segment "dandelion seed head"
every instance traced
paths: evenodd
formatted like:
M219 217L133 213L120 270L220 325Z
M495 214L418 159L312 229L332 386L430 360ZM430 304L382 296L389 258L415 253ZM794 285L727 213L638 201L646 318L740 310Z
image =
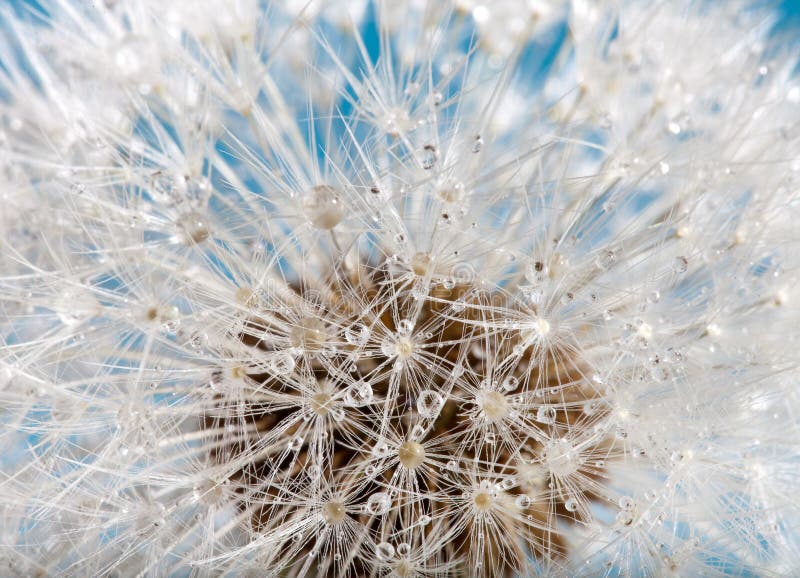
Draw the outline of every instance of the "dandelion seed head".
M257 2L117 0L98 5L45 0L24 13L0 9L0 383L3 561L12 575L154 575L409 576L788 575L800 549L794 527L797 487L797 243L797 63L769 6L733 3L399 1L333 0Z

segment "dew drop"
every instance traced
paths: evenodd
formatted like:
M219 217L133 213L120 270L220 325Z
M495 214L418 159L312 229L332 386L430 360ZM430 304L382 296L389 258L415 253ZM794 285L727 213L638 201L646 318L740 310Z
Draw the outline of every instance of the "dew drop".
M300 435L296 435L289 440L288 447L289 451L299 451L302 447L304 442L304 438Z
M178 217L176 222L184 238L184 242L188 244L200 244L210 236L210 232L206 218L200 213L196 211L191 211Z
M574 512L578 509L578 504L576 500L572 498L569 499L565 501L565 509L570 512Z
M415 441L420 439L424 436L425 432L425 428L420 424L415 424L410 433L410 439L415 440Z
M513 391L517 388L519 384L519 379L513 376L510 376L503 381L502 387L505 391L509 392Z
M392 560L395 554L395 550L393 546L387 542L380 542L376 547L376 555L380 561L386 562Z
M439 156L438 149L433 145L429 144L424 146L420 158L420 162L423 169L427 170L431 170L435 166Z
M281 351L275 353L270 357L268 365L271 372L278 375L286 375L292 372L295 367L295 361L292 355L287 351Z
M422 417L431 418L437 416L443 404L443 398L438 392L431 390L422 390L418 396L416 404L417 410Z
M595 262L596 267L602 270L610 269L614 264L616 260L616 254L611 250L606 250L596 257Z
M398 555L404 557L408 556L411 552L411 548L410 544L404 542L404 543L399 543L396 549Z
M380 515L386 513L391 506L391 498L387 493L379 492L369 496L365 508L366 512L373 515Z
M320 477L321 473L321 469L318 465L312 464L306 470L306 474L310 480L316 480Z
M634 518L632 512L626 511L622 511L617 514L616 519L617 523L624 526L628 526L632 524Z
M484 142L481 136L479 135L475 135L471 149L473 153L479 153L482 149Z
M373 390L369 382L359 380L348 387L345 393L344 401L348 405L354 407L362 406L370 403L373 398Z
M675 272L680 274L685 273L688 269L688 259L683 256L679 256L674 259L672 268Z
M367 343L370 335L370 330L365 324L357 323L346 328L344 334L346 341L351 344L360 347Z
M303 212L308 220L314 227L327 230L332 229L344 218L345 212L344 206L340 199L340 192L335 188L328 185L317 185L307 190L302 196L301 202Z
M390 452L390 448L386 442L378 442L373 448L372 453L377 457L384 457L388 456Z
M397 331L400 334L406 336L410 334L413 329L414 325L412 321L408 319L403 319L398 322Z
M544 405L540 405L537 410L536 419L538 422L546 424L554 424L557 416L557 411L555 407Z
M531 500L529 496L525 494L520 494L515 501L516 506L520 509L523 510L527 509L531 504Z

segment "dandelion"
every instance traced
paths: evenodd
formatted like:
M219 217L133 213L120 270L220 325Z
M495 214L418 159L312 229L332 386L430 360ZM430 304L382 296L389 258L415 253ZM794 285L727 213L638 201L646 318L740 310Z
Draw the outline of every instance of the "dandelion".
M0 9L0 416L1 574L25 576L679 576L700 575L789 576L797 569L798 422L796 308L800 82L775 11L741 2L425 1L186 2L50 0Z

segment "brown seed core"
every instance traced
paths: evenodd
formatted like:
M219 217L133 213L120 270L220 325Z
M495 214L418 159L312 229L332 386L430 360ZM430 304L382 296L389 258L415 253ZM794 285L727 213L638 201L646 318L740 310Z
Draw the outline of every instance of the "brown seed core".
M409 469L414 469L422 465L426 454L424 447L420 443L413 441L406 441L399 447L398 452L400 463L405 467Z

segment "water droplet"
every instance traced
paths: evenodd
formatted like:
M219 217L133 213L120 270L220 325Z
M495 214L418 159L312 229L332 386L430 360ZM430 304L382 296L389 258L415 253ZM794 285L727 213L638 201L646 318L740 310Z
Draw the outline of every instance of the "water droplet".
M447 179L438 189L438 195L440 199L446 203L456 204L457 203L461 203L464 199L466 195L464 184L453 179Z
M513 391L517 388L519 384L519 379L513 376L510 376L503 381L502 387L505 391L509 392Z
M523 510L527 509L531 503L531 499L528 495L524 494L520 494L515 501L516 506L520 509Z
M419 520L419 524L423 526L424 526L428 525L431 521L431 517L425 514L424 514L420 516Z
M378 442L373 448L372 453L377 457L384 457L388 456L390 452L390 448L386 442Z
M397 330L398 334L406 336L410 334L413 329L414 324L411 320L407 319L403 319L398 322Z
M484 142L481 136L479 135L475 135L472 146L472 149L471 149L473 153L479 153L482 149Z
M369 382L359 380L349 386L345 393L345 398L344 400L347 405L355 407L362 406L370 403L373 398L373 390Z
M408 556L411 552L411 548L410 544L404 542L404 543L399 543L396 549L398 555L404 557Z
M617 523L624 526L628 526L632 524L634 518L632 513L628 511L622 511L617 514L616 519Z
M616 260L616 254L611 250L606 250L596 257L595 264L598 268L603 270L608 269L613 266Z
M275 353L270 357L268 365L270 371L275 374L280 375L286 375L292 372L295 367L295 361L292 355L287 351L280 351Z
M555 407L544 405L540 405L537 410L536 419L538 422L546 424L554 424L557 416L557 411Z
M392 501L389 495L383 492L380 492L370 495L365 506L365 511L370 514L375 515L380 515L386 513L391 506Z
M380 561L387 562L393 559L395 554L395 550L393 546L387 542L380 542L376 547L376 555Z
M565 509L570 512L574 512L577 510L578 506L578 501L573 498L571 498L565 501Z
M439 156L438 150L435 146L431 144L426 144L423 148L420 158L420 162L423 169L428 170L432 169L435 166Z
M416 403L417 410L421 416L428 418L433 418L437 416L443 404L443 398L438 392L431 390L423 390L420 393Z
M315 227L321 229L332 229L344 218L345 210L340 198L340 192L334 187L327 185L318 185L307 190L303 195L301 200L303 212L308 220Z
M688 259L683 256L679 256L674 259L673 264L673 270L677 273L682 274L680 273L685 273L688 269Z
M494 445L496 442L496 436L495 432L491 431L487 431L484 438L486 444L490 445Z
M176 222L182 234L186 244L199 244L206 240L210 235L207 218L197 211L191 211L178 217Z
M208 342L208 334L200 332L202 333L195 334L190 340L189 343L190 348L198 352L203 350L207 346Z
M635 505L635 501L631 497L627 496L622 496L618 501L620 507L624 510L629 510L627 511L633 510Z
M289 451L299 451L302 447L304 442L304 438L300 435L296 435L289 440L288 447Z
M370 330L366 325L359 323L355 323L345 329L344 335L347 342L358 347L363 346L368 341L370 334Z

